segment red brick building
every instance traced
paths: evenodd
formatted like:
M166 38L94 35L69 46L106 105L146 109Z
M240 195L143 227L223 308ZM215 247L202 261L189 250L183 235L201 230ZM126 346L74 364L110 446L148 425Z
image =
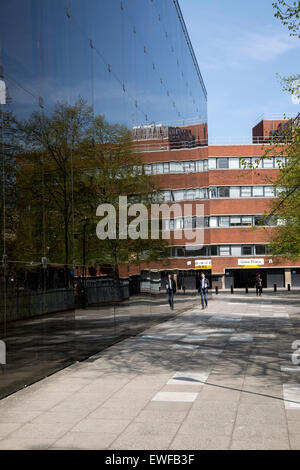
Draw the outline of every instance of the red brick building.
M169 260L129 269L129 275L142 271L142 287L158 289L163 285L167 272L173 272L180 288L195 289L200 270L205 269L212 282L213 287L217 285L222 288L253 286L256 273L261 272L264 287L295 285L300 285L300 261L296 263L281 259L276 259L268 254L268 247L271 231L283 221L274 218L266 221L263 216L269 209L276 196L272 183L278 172L282 160L275 148L268 158L260 160L269 146L270 139L284 120L263 120L253 128L253 145L207 145L207 125L172 128L164 126L150 126L134 129L133 134L136 147L142 152L146 171L156 177L166 202L183 205L188 202L193 206L193 218L173 217L164 228L170 231L170 256ZM190 244L183 231L181 239L175 236L176 231L189 225L195 229L204 230L203 246L189 249ZM204 206L204 218L201 226L195 216L195 206L200 203ZM245 164L241 159L254 165L254 169L245 168Z

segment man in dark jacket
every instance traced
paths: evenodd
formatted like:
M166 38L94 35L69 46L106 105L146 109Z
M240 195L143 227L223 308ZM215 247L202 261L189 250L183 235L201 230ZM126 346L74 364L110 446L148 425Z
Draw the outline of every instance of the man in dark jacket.
M261 296L262 292L262 279L260 274L258 272L255 279L256 294L257 296Z
M202 309L204 309L207 307L208 303L208 289L210 286L209 280L205 277L205 273L203 271L201 274L200 283L198 291L201 296L201 299Z
M166 286L168 298L168 301L171 309L173 310L174 308L174 293L176 293L176 284L172 276L172 274L169 274Z

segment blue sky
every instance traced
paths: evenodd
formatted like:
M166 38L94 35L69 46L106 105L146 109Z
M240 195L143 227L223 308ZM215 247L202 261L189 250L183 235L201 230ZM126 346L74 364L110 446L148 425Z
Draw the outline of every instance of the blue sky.
M251 136L251 129L261 114L294 114L300 111L300 106L292 103L290 95L282 90L281 82L276 75L287 76L300 72L300 39L290 37L288 31L274 15L272 0L181 0L180 3L184 17L208 93L208 122L210 140L228 138L242 138Z

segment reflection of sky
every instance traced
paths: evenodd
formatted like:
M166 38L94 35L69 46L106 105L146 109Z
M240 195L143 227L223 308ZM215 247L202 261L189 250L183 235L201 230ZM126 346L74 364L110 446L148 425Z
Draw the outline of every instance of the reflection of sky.
M0 0L1 15L0 22L0 40L3 47L3 57L4 73L15 112L24 116L37 106L41 95L46 110L51 109L56 100L72 102L80 95L95 107L95 112L103 114L111 121L124 123L130 126L154 122L170 122L188 120L200 122L206 121L206 101L172 0L167 0L162 3L137 0L123 1L123 11L118 0L88 0L70 0L66 2L59 0L9 0ZM71 18L67 17L65 7L68 2Z

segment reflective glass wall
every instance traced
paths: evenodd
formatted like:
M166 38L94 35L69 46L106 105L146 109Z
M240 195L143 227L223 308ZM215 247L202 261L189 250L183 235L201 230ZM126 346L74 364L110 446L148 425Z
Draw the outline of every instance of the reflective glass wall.
M92 343L94 352L111 342L121 331L116 322L116 309L109 307L98 318L91 317L91 323L97 321L99 344L86 332L84 345L77 340L83 334L76 326L75 305L82 305L82 282L77 276L86 274L87 269L98 261L95 240L95 221L86 217L87 209L95 215L97 204L93 183L89 184L88 175L94 168L88 158L90 147L86 144L94 139L106 145L113 139L117 143L122 129L154 124L177 126L207 123L206 91L177 0L0 0L0 190L1 234L0 321L0 396L81 358L90 351L88 345ZM95 116L102 116L100 135L91 135Z

